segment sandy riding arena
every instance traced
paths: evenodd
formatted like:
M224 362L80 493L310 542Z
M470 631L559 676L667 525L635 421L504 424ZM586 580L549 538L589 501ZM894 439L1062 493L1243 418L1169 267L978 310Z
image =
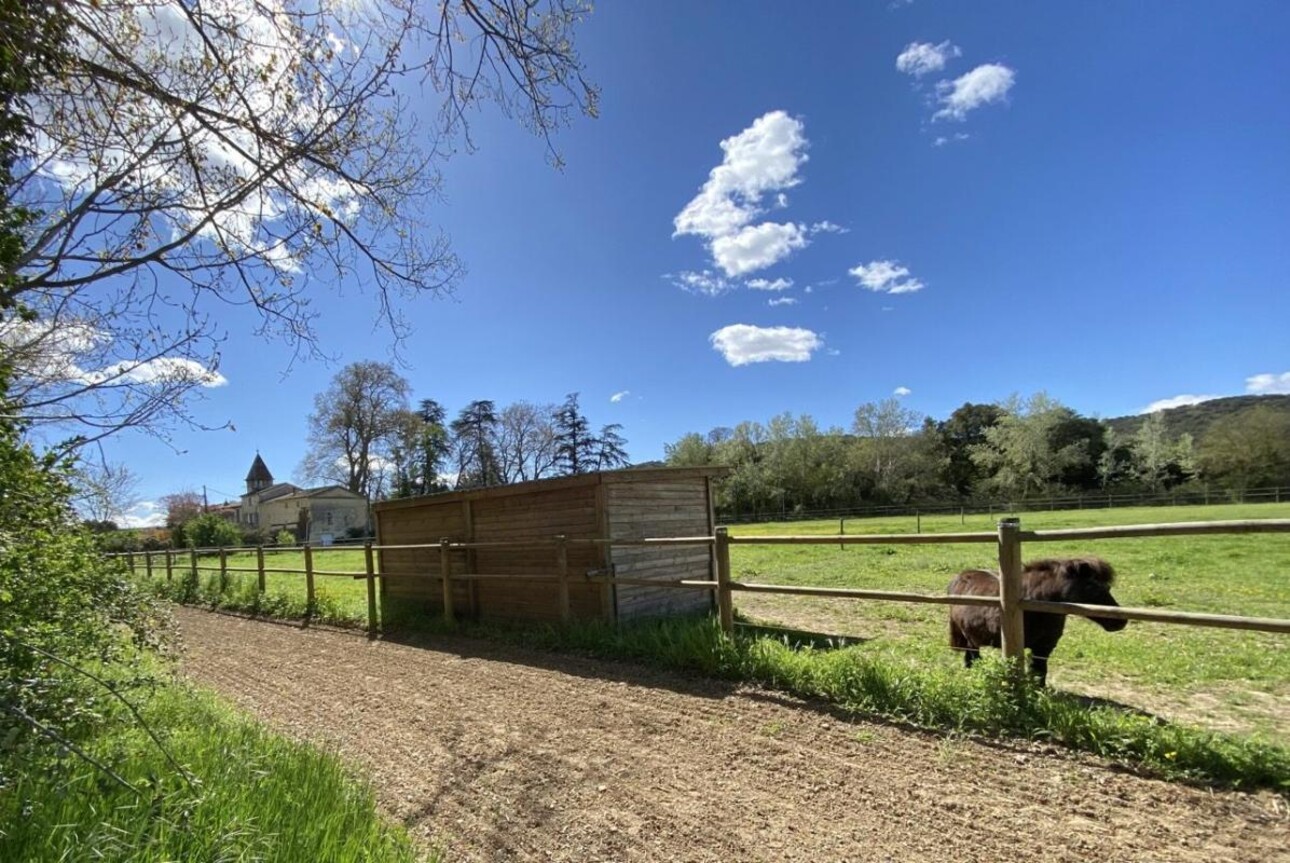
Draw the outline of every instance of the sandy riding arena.
M1096 761L1042 748L973 742L837 717L818 707L765 691L590 659L528 652L488 642L437 638L419 646L369 641L358 633L310 629L179 608L187 674L288 734L334 747L374 780L383 807L451 861L1107 861L1290 862L1290 818L1283 797L1211 791L1139 778Z

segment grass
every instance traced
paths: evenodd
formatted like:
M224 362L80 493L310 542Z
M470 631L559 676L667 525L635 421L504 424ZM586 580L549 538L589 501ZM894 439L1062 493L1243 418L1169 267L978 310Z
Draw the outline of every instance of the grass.
M1290 640L1281 635L1136 622L1113 636L1076 617L1053 658L1049 680L1055 687L1123 701L1169 715L1280 740L1290 735ZM1122 605L1290 619L1290 536L1283 534L1246 535L1103 540L1090 542L1029 544L1023 548L1025 558L1097 554L1114 563L1120 575L1114 593ZM735 579L766 583L942 592L954 574L968 567L997 568L994 546L984 545L773 546L734 545L731 552ZM955 667L961 660L948 650L944 607L741 594L736 597L741 612L756 620L856 637L864 641L861 650L893 663L919 667ZM1023 529L1046 529L1170 521L1290 518L1290 503L1220 506L1022 513ZM777 534L837 534L839 525L835 521L735 526L734 536ZM984 516L924 516L922 533L991 531L995 523ZM915 531L914 517L847 520L846 533L903 533Z
M219 573L201 571L194 580L186 555L176 555L171 578L167 581L161 561L155 561L153 583L162 595L177 602L288 619L302 619L308 616L317 621L340 625L367 625L367 589L365 580L344 576L315 575L315 607L309 615L305 575L295 573L266 572L266 590L262 595L258 589L258 578L256 572L235 572L240 569L255 570L258 560L253 552L229 554L227 561L229 572L221 584ZM359 573L365 572L365 556L362 548L317 548L312 550L315 569ZM295 549L277 550L265 549L265 568L304 570L303 552ZM199 568L218 567L218 557L209 555L199 558Z
M204 693L176 684L161 687L143 704L143 715L160 734L168 750L193 778L191 787L139 725L115 719L84 745L87 751L136 788L133 792L82 760L66 756L47 769L22 771L0 795L0 859L32 863L88 859L144 863L181 860L231 861L286 860L368 863L403 863L419 859L406 832L379 817L370 788L354 779L335 756L273 734Z

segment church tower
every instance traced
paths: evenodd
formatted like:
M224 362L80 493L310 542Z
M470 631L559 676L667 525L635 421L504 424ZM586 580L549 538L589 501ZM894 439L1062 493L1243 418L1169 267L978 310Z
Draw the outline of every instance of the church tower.
M273 485L273 478L264 461L257 452L255 459L246 477L247 495L252 494L263 490Z

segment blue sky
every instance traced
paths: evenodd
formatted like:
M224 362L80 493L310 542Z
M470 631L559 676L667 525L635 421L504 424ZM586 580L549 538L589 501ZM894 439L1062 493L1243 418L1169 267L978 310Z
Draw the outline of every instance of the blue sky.
M470 400L555 402L576 390L593 425L622 422L634 460L653 459L682 434L790 411L846 427L856 406L904 391L908 407L941 418L965 401L993 401L1041 389L1085 414L1115 417L1172 398L1290 391L1290 4L1160 2L1052 4L976 2L601 3L578 37L589 76L603 90L600 119L579 119L555 141L567 166L553 171L540 142L492 111L475 119L476 153L456 156L445 168L445 198L426 217L446 230L469 270L452 299L420 301L404 310L417 329L403 356L417 398L434 398L454 412ZM194 412L209 425L231 422L237 431L177 432L169 446L138 433L106 442L107 457L126 462L140 475L143 498L208 485L213 499L237 494L257 449L279 479L290 479L302 456L312 398L345 362L389 359L389 338L371 326L376 306L357 283L315 297L321 337L339 362L293 364L286 346L256 340L245 317L230 310L221 370L228 384L207 390Z

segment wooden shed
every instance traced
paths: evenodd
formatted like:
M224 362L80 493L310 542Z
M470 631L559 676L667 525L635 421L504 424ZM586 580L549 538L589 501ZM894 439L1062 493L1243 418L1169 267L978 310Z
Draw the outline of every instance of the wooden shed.
M437 544L443 539L480 546L450 552L454 613L488 619L557 621L564 614L559 585L560 551L553 538L564 535L571 618L618 620L706 611L713 607L711 591L605 584L607 577L669 581L715 578L712 545L634 547L588 542L596 539L639 540L648 538L712 536L714 527L712 481L725 473L723 467L626 469L385 502L374 506L378 546ZM381 549L382 599L387 611L443 613L439 547ZM483 544L530 542L528 547Z

